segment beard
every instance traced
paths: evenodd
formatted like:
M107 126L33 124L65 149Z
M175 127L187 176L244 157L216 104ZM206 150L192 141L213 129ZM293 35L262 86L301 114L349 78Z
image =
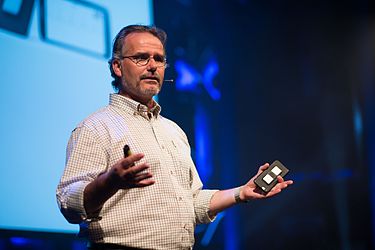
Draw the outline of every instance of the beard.
M146 105L152 101L153 96L157 95L160 92L162 85L159 81L157 84L150 84L139 82L135 84L129 84L125 82L122 82L122 87L119 92L119 93L128 97L134 100Z
M147 86L143 86L142 88L141 84L137 84L137 88L139 92L141 92L144 97L149 97L151 98L159 93L161 89L161 84L158 83L157 85Z

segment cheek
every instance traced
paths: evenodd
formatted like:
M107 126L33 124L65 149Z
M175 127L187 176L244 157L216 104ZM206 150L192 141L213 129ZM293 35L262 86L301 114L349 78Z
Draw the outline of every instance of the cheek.
M134 81L139 75L136 70L133 70L125 69L123 73L124 74L124 78L128 81Z
M161 69L163 68L157 70L160 70L158 72L159 76L164 77L165 69Z

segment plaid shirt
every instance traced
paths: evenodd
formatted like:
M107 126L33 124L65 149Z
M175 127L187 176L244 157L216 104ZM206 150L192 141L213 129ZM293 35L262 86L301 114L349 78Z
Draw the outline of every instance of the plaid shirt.
M85 235L91 242L102 243L114 243L132 247L148 249L191 249L194 243L194 228L197 223L207 223L212 221L208 215L209 203L212 196L216 190L202 190L202 184L190 155L190 148L185 133L173 122L159 115L161 108L157 103L153 110L149 111L146 106L118 94L110 94L110 104L96 112L79 124L72 134L67 147L66 167L57 189L57 198L60 209L67 220L72 223L80 223L81 235ZM108 170L112 165L123 157L123 148L125 144L129 145L132 152L136 153L140 152L146 155L140 162L147 162L156 184L146 187L120 190L105 203L99 215L101 220L88 220L83 204L83 192L86 185L92 181L101 173Z

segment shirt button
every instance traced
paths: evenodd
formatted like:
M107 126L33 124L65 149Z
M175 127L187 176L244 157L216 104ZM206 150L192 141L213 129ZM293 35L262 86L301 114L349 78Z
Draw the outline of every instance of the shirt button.
M174 175L174 173L172 169L170 172L171 175Z
M178 197L178 201L182 201L184 199L182 197Z

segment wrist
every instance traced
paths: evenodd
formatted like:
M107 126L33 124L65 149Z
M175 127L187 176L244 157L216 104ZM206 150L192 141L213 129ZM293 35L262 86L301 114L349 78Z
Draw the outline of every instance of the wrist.
M242 186L237 188L236 187L234 194L235 203L237 204L238 203L246 203L249 201L245 199L244 200L242 193Z

